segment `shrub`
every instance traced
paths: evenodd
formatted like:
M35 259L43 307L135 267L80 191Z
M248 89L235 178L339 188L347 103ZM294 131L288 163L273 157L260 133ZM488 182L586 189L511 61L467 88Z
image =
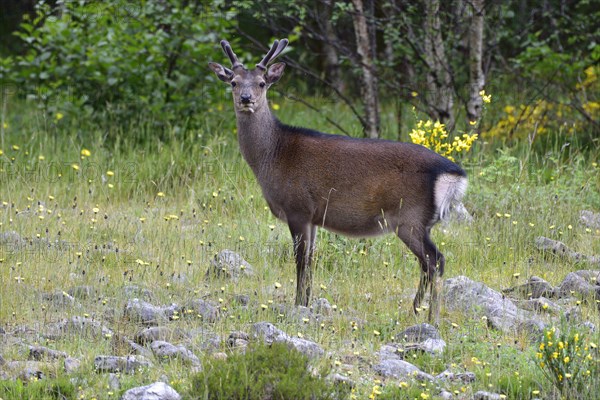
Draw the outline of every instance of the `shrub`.
M216 360L203 371L193 379L190 396L194 398L213 399L242 399L246 400L263 399L330 399L345 398L344 394L348 388L338 387L327 381L314 375L309 369L309 365L307 357L297 351L289 349L285 343L275 343L271 346L259 345L250 347L245 354L233 354L225 360Z
M430 120L425 121L419 120L416 127L409 134L413 143L422 145L444 156L453 161L455 155L468 152L479 135L465 133L461 136L455 136L452 141L448 140L448 133L444 124L440 123L439 121L433 122Z
M547 379L564 395L570 398L586 398L586 391L597 386L592 384L597 378L599 358L598 360L597 344L593 342L585 335L563 324L563 328L559 331L554 327L548 329L540 343L536 355L539 366Z
M19 93L36 102L53 117L58 113L90 115L104 126L133 124L141 120L151 120L158 128L169 124L181 127L199 125L204 119L203 111L221 95L219 85L211 84L212 74L203 73L205 61L214 56L217 42L228 31L230 13L221 14L203 3L178 0L127 2L121 0L99 1L83 0L46 3L42 0L37 4L35 17L25 19L16 35L24 44L26 50L22 56L3 62L2 79L12 81ZM10 74L6 73L7 66L12 68Z

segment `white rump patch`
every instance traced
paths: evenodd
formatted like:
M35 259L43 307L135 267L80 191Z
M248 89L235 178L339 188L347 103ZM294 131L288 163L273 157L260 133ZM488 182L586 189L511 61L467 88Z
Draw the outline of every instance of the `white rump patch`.
M436 209L436 217L443 221L447 216L452 204L461 200L465 193L467 188L468 182L466 177L452 174L442 174L437 177L434 187L434 202Z

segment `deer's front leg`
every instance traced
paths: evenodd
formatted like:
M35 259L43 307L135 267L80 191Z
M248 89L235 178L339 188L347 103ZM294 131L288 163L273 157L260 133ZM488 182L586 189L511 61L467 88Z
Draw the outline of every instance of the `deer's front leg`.
M297 271L297 280L296 305L308 306L310 299L312 279L312 257L314 245L314 241L316 234L316 228L309 223L301 222L288 221L289 228L291 233L294 245L294 253Z

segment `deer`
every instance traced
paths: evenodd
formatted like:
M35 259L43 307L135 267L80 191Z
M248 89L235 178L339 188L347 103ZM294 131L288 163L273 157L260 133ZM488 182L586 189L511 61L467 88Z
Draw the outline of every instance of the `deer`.
M421 145L379 139L355 138L344 135L329 134L310 129L287 125L279 121L271 111L267 98L267 90L282 77L286 64L282 62L272 63L288 45L288 39L276 40L261 61L252 69L245 68L225 39L219 43L232 65L228 68L214 62L207 64L220 80L231 86L236 120L238 140L241 154L255 175L267 203L274 216L287 224L292 237L296 271L296 305L308 306L311 294L313 257L318 227L349 237L367 237L390 233L395 234L416 257L421 269L420 281L413 303L414 314L422 311L421 304L428 290L430 299L428 321L438 324L445 259L430 238L431 229L438 221L446 219L453 204L460 202L467 189L467 176L462 168L448 159Z

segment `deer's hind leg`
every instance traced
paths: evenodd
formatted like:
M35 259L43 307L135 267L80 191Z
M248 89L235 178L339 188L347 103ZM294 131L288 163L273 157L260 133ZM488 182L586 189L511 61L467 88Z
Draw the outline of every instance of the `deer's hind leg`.
M415 255L419 262L421 269L421 275L418 289L413 304L413 309L417 314L420 310L421 304L428 288L430 292L430 296L429 321L437 324L439 320L439 313L441 304L441 292L443 283L441 279L444 270L445 262L443 254L439 251L431 240L429 234L429 229L425 228L420 229L414 228L408 228L400 227L398 231L397 235L409 248Z

